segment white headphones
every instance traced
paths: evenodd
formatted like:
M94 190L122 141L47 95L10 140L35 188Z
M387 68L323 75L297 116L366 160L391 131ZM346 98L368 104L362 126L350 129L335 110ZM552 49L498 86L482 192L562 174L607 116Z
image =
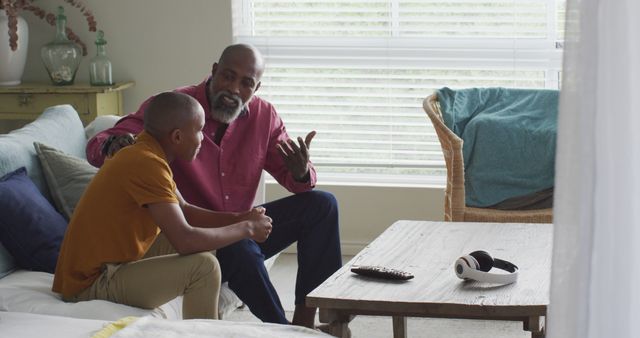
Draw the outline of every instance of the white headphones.
M463 256L457 259L454 266L455 273L461 279L498 284L508 284L516 282L518 277L518 267L510 262L496 258L492 258L486 251L475 251L467 255ZM507 274L503 273L492 273L488 272L494 267L508 272Z

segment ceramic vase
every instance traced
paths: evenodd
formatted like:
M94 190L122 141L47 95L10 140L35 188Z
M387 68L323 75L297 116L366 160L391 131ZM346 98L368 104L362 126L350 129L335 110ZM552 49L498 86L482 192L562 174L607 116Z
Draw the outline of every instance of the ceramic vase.
M4 10L0 10L0 86L13 86L21 83L26 63L28 46L29 32L27 22L20 16L17 17L17 33L18 37L16 50L12 51L10 46L9 37L8 18Z

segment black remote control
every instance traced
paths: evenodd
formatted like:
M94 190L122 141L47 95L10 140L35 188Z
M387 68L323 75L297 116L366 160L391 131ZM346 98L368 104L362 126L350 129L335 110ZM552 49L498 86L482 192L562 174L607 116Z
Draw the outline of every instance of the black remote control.
M391 268L384 267L380 266L352 266L351 271L357 274L365 276L384 279L395 280L408 280L414 277L411 273Z

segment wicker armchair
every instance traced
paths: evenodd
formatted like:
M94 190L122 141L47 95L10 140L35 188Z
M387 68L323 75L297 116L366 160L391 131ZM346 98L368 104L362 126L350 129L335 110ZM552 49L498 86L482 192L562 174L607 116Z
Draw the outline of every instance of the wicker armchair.
M465 201L464 171L463 146L463 140L454 133L444 124L437 94L433 94L424 99L423 106L435 129L441 145L447 170L447 180L445 194L445 221L470 222L505 222L528 223L552 223L552 209L526 210L501 210L486 208L467 207Z

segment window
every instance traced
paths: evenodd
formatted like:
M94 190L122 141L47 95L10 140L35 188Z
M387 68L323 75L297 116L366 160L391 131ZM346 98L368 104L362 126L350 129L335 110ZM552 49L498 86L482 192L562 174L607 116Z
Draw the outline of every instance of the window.
M292 137L303 136L313 129L319 133L311 144L312 160L324 181L407 184L444 185L445 168L438 139L422 109L422 100L436 89L446 86L453 88L491 86L530 88L558 88L565 1L557 0L305 0L288 1L266 0L235 0L233 4L234 41L254 44L264 53L267 65L258 94L274 104Z

